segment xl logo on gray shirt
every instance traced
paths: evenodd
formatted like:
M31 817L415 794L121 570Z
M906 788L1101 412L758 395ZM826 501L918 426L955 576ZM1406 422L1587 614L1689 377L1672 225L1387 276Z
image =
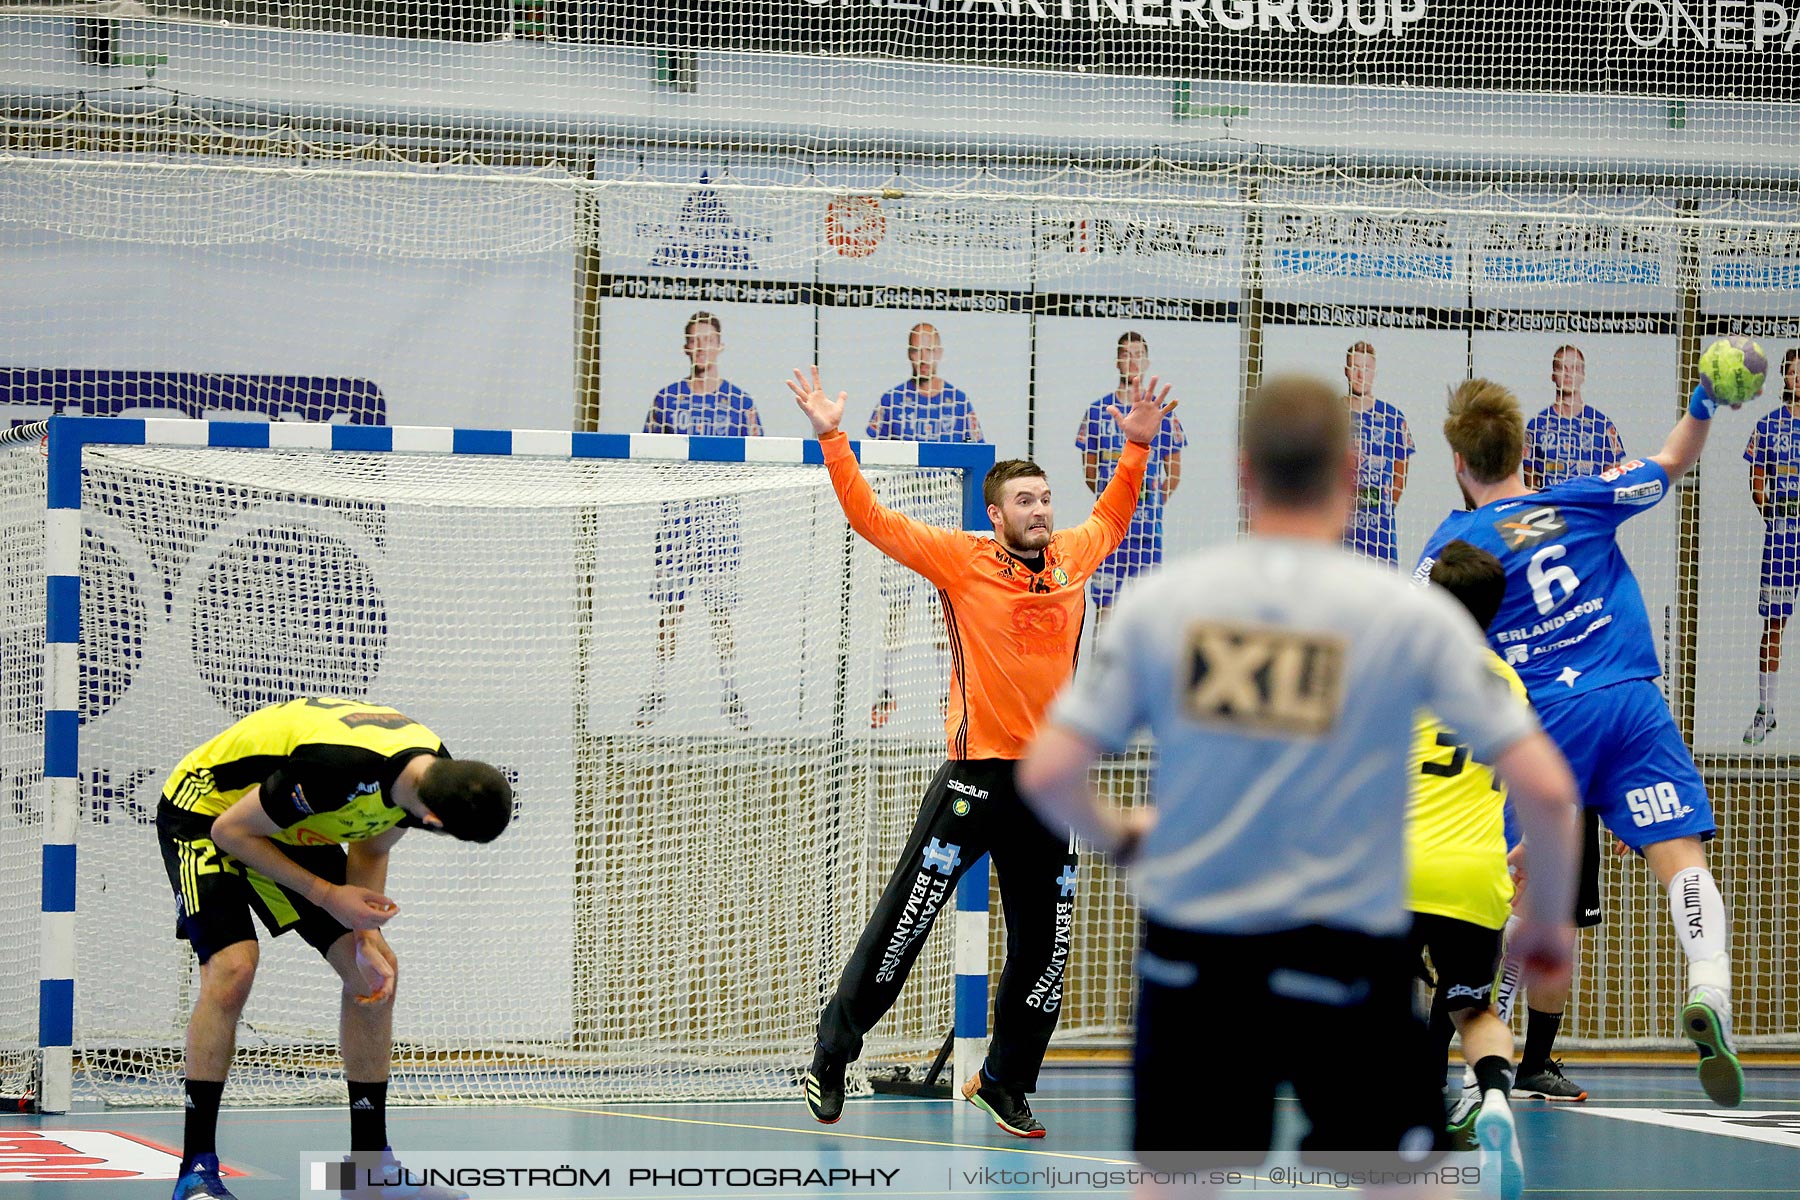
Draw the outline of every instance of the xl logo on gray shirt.
M1317 736L1332 729L1341 710L1346 651L1344 640L1336 635L1217 621L1200 621L1187 629L1186 709L1190 717L1205 724L1227 724L1239 731L1286 735Z

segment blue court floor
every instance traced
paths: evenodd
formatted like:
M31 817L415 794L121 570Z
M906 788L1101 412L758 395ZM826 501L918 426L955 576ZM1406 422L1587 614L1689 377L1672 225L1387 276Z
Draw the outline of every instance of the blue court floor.
M1051 1134L1041 1141L1014 1140L967 1103L887 1097L851 1098L841 1123L827 1127L812 1122L798 1094L787 1102L539 1105L393 1109L389 1135L403 1157L506 1155L499 1161L611 1169L607 1184L532 1190L470 1188L474 1195L553 1196L568 1200L659 1194L692 1197L838 1195L1055 1197L1128 1194L1128 1187L1104 1180L1104 1170L1130 1165L1128 1076L1119 1068L1085 1066L1048 1068L1033 1107ZM1748 1070L1748 1099L1737 1111L1716 1109L1704 1098L1690 1068L1571 1064L1567 1072L1591 1091L1588 1102L1573 1105L1518 1101L1516 1111L1529 1197L1611 1198L1800 1197L1800 1067L1762 1066ZM168 1179L95 1179L111 1169L168 1171L172 1164L158 1148L179 1148L183 1115L174 1110L111 1110L52 1117L0 1116L0 1200L145 1200L170 1194ZM224 1111L219 1129L222 1159L245 1174L228 1182L240 1200L318 1200L327 1195L302 1157L341 1154L348 1118L336 1107ZM1265 1175L1224 1191L1230 1195L1342 1191L1330 1183L1284 1184ZM1227 1080L1195 1080L1194 1120L1204 1122L1208 1107L1232 1103ZM627 1188L626 1167L643 1166L663 1173ZM890 1178L830 1185L883 1164ZM752 1167L787 1167L785 1176L747 1174ZM1283 1101L1284 1126L1294 1124L1295 1105ZM671 1174L683 1166L712 1167L711 1173ZM1367 1103L1381 1103L1379 1092L1360 1092Z

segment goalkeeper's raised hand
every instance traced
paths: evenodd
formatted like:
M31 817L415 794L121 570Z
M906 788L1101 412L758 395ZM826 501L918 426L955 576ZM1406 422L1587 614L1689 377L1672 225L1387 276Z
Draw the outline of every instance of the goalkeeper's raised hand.
M810 378L806 369L796 367L793 379L787 381L788 388L794 394L797 404L809 419L817 436L824 437L838 429L847 401L847 393L839 392L834 401L826 392L820 380L819 367L815 364L810 369Z
M1107 410L1127 440L1147 445L1152 443L1160 431L1167 415L1174 410L1179 402L1168 398L1171 388L1167 385L1159 385L1157 377L1152 377L1142 386L1135 389L1128 410L1122 411L1118 405L1110 405Z

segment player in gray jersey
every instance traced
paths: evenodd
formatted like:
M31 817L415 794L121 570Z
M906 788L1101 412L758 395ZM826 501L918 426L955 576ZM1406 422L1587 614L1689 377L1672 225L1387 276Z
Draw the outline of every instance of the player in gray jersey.
M1176 561L1133 582L1101 637L1097 657L1062 694L1020 769L1019 786L1041 816L1131 864L1144 919L1135 1061L1135 1147L1152 1164L1170 1163L1159 1152L1184 1151L1213 1163L1259 1161L1271 1144L1275 1087L1290 1080L1313 1126L1300 1147L1311 1162L1371 1150L1417 1164L1442 1148L1441 1062L1432 1065L1411 999L1404 875L1407 763L1415 711L1428 706L1509 786L1531 847L1532 880L1516 943L1539 978L1566 973L1571 952L1576 793L1568 767L1527 708L1487 668L1483 634L1453 598L1413 587L1383 566L1358 559L1339 545L1354 499L1356 461L1347 414L1335 391L1321 381L1291 377L1270 381L1245 409L1239 465L1250 510L1248 539ZM1100 753L1120 751L1144 727L1155 737L1154 809L1118 810L1096 801L1088 770ZM1351 1097L1355 1045L1395 1046L1401 1085L1379 1105ZM1232 1103L1194 1114L1190 1084L1201 1076L1234 1080ZM1515 1192L1523 1181L1510 1121L1493 1138Z

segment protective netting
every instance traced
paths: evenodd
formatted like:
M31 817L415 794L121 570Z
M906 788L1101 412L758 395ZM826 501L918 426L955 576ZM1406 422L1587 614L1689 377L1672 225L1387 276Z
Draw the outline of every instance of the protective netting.
M877 558L856 552L822 469L144 449L90 449L83 498L83 702L77 988L77 1091L121 1104L178 1100L181 1038L198 979L191 952L174 937L174 906L151 824L163 780L179 756L255 706L308 693L369 697L426 721L456 754L492 761L516 779L517 819L502 840L480 847L409 837L395 851L388 889L404 910L388 930L404 970L396 1023L395 1094L407 1100L785 1094L810 1054L813 1024L898 849L941 750L942 669L925 612L889 647ZM24 482L5 488L9 590L5 651L8 825L5 849L8 971L4 1063L35 1041L35 855L42 801L31 768L43 736L34 671L44 631L30 582L42 535L42 461L34 447L0 457ZM337 979L297 937L268 940L238 1042L230 1098L265 1103L337 1093ZM948 939L942 939L874 1050L934 1044L948 993ZM960 517L960 482L948 472L890 470L873 474L885 502L940 525ZM898 711L879 734L867 726L883 655Z
M37 1036L37 987L41 917L32 897L40 895L42 829L40 788L45 740L41 684L45 630L43 506L47 462L34 446L0 446L0 647L0 763L4 763L4 786L0 790L0 895L8 898L0 908L0 959L13 965L0 974L0 1094L19 1095L30 1089Z
M755 399L768 433L807 435L779 381L808 361L852 396L847 426L880 430L883 409L909 413L916 439L979 437L1047 467L1063 523L1081 518L1117 452L1090 414L1129 382L1127 346L1184 397L1132 535L1105 581L1237 531L1237 401L1270 371L1302 369L1345 381L1366 453L1353 544L1405 568L1458 496L1439 429L1446 387L1473 373L1505 382L1539 424L1538 462L1586 472L1660 447L1707 339L1732 329L1758 336L1775 368L1764 400L1722 420L1700 469L1674 498L1628 522L1621 537L1646 592L1672 706L1716 800L1722 833L1709 849L1735 921L1738 1027L1748 1041L1800 1038L1800 850L1796 848L1795 719L1784 720L1779 648L1800 559L1791 502L1800 462L1790 431L1771 427L1746 459L1758 420L1780 421L1783 356L1800 347L1798 7L1731 0L1129 0L602 5L553 0L457 5L209 0L193 5L0 5L0 415L32 420L50 411L231 413L382 423L644 429L670 380L701 379L687 336L700 312L715 317L717 375ZM1605 930L1586 940L1566 1042L1670 1042L1681 961L1659 893L1638 863L1608 859ZM1085 876L1063 1031L1117 1041L1129 1032L1130 901L1103 866ZM883 620L932 647L927 595ZM1142 792L1137 760L1106 773L1119 795ZM715 645L692 613L683 653Z

